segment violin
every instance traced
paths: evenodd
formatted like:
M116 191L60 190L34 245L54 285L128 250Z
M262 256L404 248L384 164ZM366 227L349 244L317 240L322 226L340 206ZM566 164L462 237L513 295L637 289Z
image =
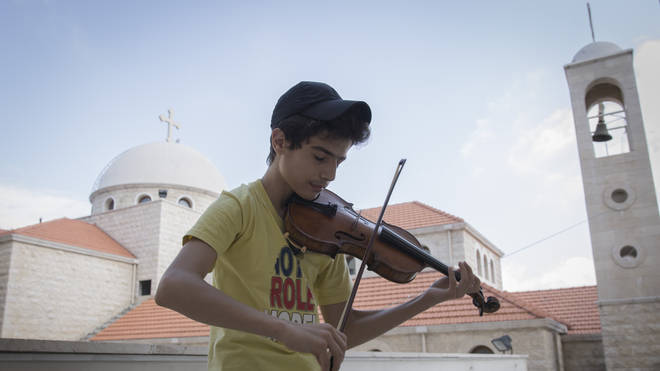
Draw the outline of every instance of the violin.
M346 254L364 261L368 268L388 280L398 283L407 283L413 280L417 274L425 268L430 267L448 276L448 267L424 250L418 240L410 233L404 229L384 222L374 223L355 211L352 204L325 188L316 199L309 201L294 194L288 203L285 218L285 237L293 249L303 253L309 251L324 254L335 258L337 254ZM496 312L500 306L498 299L494 297L485 298L481 289L476 293L470 293L474 304L479 310L479 315ZM368 249L370 238L373 239L371 250L365 260L365 253ZM459 271L454 271L457 282L461 279Z

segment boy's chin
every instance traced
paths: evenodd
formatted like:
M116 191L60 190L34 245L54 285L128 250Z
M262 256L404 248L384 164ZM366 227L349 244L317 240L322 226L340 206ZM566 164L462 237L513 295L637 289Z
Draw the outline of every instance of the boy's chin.
M320 193L320 192L308 190L304 192L296 192L297 195L302 198L308 201L313 201L317 199Z

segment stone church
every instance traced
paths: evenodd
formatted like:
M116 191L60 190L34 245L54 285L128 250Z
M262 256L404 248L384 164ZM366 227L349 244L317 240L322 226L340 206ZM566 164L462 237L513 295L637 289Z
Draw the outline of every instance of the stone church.
M595 42L584 47L565 68L573 107L597 276L598 286L519 292L502 292L501 251L465 220L416 201L388 206L384 220L411 231L431 254L448 265L467 260L482 280L485 295L497 297L503 305L498 312L480 317L468 298L438 305L357 349L367 351L441 353L498 353L492 340L507 335L511 340L507 352L528 355L529 370L593 370L635 367L648 370L660 365L657 327L660 280L656 268L660 254L660 222L632 66L632 50L623 50L611 43ZM181 247L181 238L225 187L224 178L206 157L186 145L171 142L171 120L166 141L136 146L115 157L101 172L90 195L91 215L76 220L63 218L0 233L0 338L65 340L102 342L207 344L208 327L155 304L153 297L160 278ZM441 274L426 269L410 284L398 285L368 274L360 287L355 306L361 309L381 308L404 302L430 285ZM375 221L379 208L362 210L362 215Z

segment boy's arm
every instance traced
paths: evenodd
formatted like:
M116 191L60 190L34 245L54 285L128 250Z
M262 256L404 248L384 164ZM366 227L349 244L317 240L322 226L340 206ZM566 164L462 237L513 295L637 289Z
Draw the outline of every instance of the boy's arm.
M467 293L478 292L480 282L467 263L459 263L461 275L461 281L457 284L454 277L453 271L450 267L448 276L439 279L427 290L412 300L394 307L375 311L368 311L352 310L344 331L348 339L348 349L359 345L376 337L399 325L409 319L441 302L462 297ZM321 306L323 317L326 322L337 326L344 308L345 302Z
M330 356L339 361L334 364L337 371L343 359L346 348L346 336L327 324L307 325L300 325L275 318L237 301L204 281L205 275L213 269L217 255L214 249L199 239L193 239L184 245L181 251L166 271L159 284L155 298L157 304L179 312L194 320L214 326L233 329L273 338L295 351L314 354L323 370L328 370Z

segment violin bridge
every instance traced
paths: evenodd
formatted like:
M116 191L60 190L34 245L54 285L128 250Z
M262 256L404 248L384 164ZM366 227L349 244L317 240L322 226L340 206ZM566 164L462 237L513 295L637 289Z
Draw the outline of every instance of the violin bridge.
M283 236L288 243L290 247L292 247L296 253L303 253L303 254L307 251L307 247L305 246L301 246L291 239L289 232L285 232Z

